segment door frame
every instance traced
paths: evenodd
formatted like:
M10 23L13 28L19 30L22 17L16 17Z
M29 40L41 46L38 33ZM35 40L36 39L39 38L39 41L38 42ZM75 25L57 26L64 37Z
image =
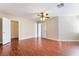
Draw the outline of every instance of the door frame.
M13 21L14 22L18 22L18 39L19 41L20 34L19 27L20 29L19 25L19 21L13 20L11 20L10 23L10 32L12 35L11 30L11 22ZM11 38L12 40L12 36L10 34Z

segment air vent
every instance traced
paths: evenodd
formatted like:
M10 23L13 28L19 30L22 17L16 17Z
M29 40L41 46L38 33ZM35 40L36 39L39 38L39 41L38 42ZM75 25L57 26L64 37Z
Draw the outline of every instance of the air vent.
M60 8L64 6L64 3L61 3L56 6L59 8Z

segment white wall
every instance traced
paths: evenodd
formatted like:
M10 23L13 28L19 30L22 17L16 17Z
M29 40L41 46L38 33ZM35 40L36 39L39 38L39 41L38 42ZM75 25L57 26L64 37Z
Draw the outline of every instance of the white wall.
M45 22L43 23L42 24L42 38L46 38L46 22Z
M56 18L50 19L46 22L46 27L45 25L46 30L45 28L46 34L46 38L56 40L58 40L58 17L54 17ZM43 33L43 35L44 35L44 34Z
M79 40L79 17L75 16L59 16L59 40Z
M35 37L35 23L32 21L28 19L20 19L19 27L20 31L19 29L20 36L19 34L20 41L22 39L26 39Z
M7 17L11 22L11 20L16 21L20 22L19 23L19 38L20 40L30 38L35 37L35 23L29 19L24 19L19 17L11 16L11 15L6 13L0 12L0 17L4 17L2 16Z
M42 33L44 38L53 39L54 39L62 41L66 41L70 40L68 41L72 40L70 41L75 40L79 40L79 17L77 16L58 16L60 17L56 18L50 20L45 23L47 24L43 23ZM46 32L46 36L45 34Z

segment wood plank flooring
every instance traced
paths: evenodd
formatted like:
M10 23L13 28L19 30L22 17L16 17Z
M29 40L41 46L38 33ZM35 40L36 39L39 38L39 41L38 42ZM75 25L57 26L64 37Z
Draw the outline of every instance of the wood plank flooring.
M75 55L79 55L79 42L76 41L72 42L67 42L69 41L64 42L52 40L44 39L39 40L34 38L32 38L30 39L20 40L14 39L9 43L5 45L0 45L0 55L3 56L66 56Z

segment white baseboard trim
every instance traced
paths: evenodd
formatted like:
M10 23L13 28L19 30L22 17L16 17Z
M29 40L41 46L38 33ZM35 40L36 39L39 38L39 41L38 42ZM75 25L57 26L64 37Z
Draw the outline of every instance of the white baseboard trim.
M36 37L26 37L28 38L22 38L18 40L22 40L34 38Z
M44 38L46 39L58 41L79 41L79 40L64 40L56 39Z
M45 38L45 39L57 41L79 41L79 40L63 40L57 39ZM35 37L29 37L20 39L21 40L29 39L33 38L37 38Z
M55 39L45 38L45 39L57 41L59 40Z
M79 40L56 40L59 41L79 41Z

